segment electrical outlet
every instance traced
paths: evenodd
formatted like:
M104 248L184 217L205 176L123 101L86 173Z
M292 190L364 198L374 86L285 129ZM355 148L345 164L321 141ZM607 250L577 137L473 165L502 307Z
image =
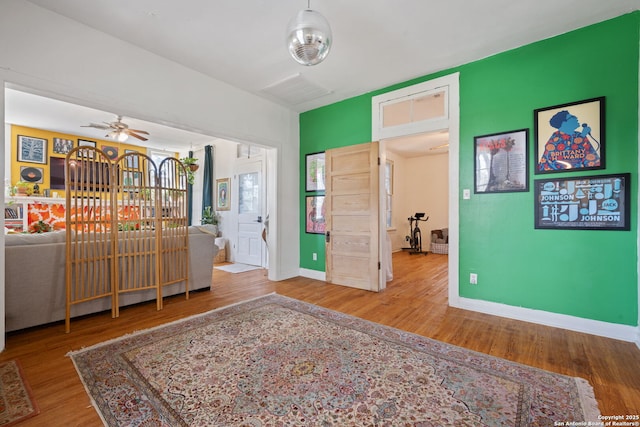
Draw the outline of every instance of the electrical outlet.
M477 285L478 283L478 275L475 273L470 273L470 284Z
M312 256L313 261L317 261L317 253L313 253Z

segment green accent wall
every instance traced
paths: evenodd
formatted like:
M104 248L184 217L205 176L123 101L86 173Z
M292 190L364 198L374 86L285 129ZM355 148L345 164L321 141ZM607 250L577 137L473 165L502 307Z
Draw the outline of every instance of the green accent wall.
M637 226L638 188L638 98L640 23L640 11L613 19L477 61L300 114L301 215L300 268L324 271L324 236L305 233L304 208L306 193L304 181L305 154L371 141L371 98L376 95L455 72L460 72L460 147L459 170L460 189L474 187L473 136L525 128L530 128L530 189L536 179L631 172L631 231L534 230L534 193L473 194L470 200L459 199L460 244L459 251L460 296L613 323L634 326L638 324ZM533 174L533 110L601 96L606 96L606 169L594 171L538 175ZM478 273L478 285L467 284L470 272ZM312 260L312 253L318 253L317 261Z

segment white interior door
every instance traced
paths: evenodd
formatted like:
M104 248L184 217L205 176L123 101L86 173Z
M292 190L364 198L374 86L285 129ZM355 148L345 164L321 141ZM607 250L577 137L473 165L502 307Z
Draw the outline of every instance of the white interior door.
M240 164L237 169L237 188L238 202L237 206L238 228L238 240L236 258L236 262L253 265L262 266L264 243L262 239L263 223L263 205L264 193L262 161Z

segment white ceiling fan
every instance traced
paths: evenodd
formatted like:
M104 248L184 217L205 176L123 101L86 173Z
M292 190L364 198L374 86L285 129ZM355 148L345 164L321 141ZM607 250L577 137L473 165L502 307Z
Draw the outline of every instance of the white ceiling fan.
M80 127L89 127L111 131L104 136L123 142L130 136L131 136L143 141L147 141L149 139L139 134L149 135L148 131L134 129L130 129L128 125L122 122L122 116L117 116L117 120L113 122L103 122L104 124L92 123Z

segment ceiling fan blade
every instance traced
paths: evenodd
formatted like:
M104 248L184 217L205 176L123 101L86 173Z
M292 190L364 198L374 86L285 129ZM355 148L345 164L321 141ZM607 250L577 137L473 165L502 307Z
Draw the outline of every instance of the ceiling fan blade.
M128 130L127 134L143 141L147 141L148 139L142 136L136 134L136 133L129 131Z
M149 132L142 130L132 129L128 129L129 132L133 132L140 133L142 134L149 135Z
M91 123L88 125L82 125L79 127L90 127L104 130L109 129L110 129L110 126L106 126L101 124Z

